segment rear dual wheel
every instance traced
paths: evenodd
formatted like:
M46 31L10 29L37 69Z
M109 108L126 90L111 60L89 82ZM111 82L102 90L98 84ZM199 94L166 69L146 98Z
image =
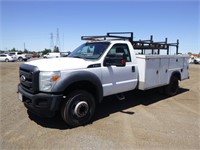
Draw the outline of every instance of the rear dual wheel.
M89 123L94 115L96 106L95 101L93 95L86 91L82 90L78 90L71 92L67 97L62 103L61 110L61 115L64 121L71 127L75 127Z
M164 90L166 95L171 96L173 96L177 94L179 87L179 82L177 77L176 76L172 76L170 80L170 83L166 86L165 86Z

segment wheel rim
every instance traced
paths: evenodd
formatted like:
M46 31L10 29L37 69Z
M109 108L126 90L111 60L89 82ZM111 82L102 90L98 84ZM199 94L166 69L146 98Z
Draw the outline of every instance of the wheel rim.
M89 106L87 102L85 101L82 101L78 102L75 106L74 110L73 110L75 115L79 118L85 117L87 114L89 110Z
M69 94L67 98L63 101L61 109L61 114L63 119L69 126L74 127L82 125L84 125L90 122L92 117L93 117L95 110L95 100L91 94L89 92L81 90L76 90Z

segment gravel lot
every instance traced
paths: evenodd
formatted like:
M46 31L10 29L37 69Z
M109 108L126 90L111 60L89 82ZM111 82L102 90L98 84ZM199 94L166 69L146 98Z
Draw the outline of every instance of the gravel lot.
M10 62L8 63L0 62L0 136L0 150L15 149L84 149L140 149L144 150L159 149L167 149L188 150L192 149L196 150L200 150L200 83L200 65L190 65L190 79L180 82L181 90L180 88L179 94L173 97L167 97L159 94L154 90L144 92L138 91L134 91L126 93L126 100L122 101L118 101L115 97L106 98L104 102L98 106L95 118L92 124L72 129L69 129L64 123L59 115L53 118L40 118L28 112L21 101L18 100L17 87L19 81L18 76L19 65L23 62Z

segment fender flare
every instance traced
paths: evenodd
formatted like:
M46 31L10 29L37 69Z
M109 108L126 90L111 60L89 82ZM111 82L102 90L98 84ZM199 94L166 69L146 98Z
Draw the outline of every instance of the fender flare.
M95 92L96 90L97 97L96 97L98 102L101 102L103 98L103 89L102 84L99 78L94 74L90 72L86 71L77 71L69 73L66 77L62 78L56 82L56 83L52 89L52 92L64 92L67 88L68 87L74 83L78 82L85 81L89 82L96 87Z

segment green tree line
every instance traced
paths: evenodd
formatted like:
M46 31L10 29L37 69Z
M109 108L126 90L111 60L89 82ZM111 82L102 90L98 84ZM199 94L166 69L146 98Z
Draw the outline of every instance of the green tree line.
M15 48L13 48L7 51L12 52L22 52L28 54L38 54L39 53L43 55L47 54L53 51L50 50L52 49L47 49L45 48L44 50L36 52L37 51L30 51L26 49L24 50L18 50ZM53 52L59 52L59 47L55 46L54 47Z
M187 52L189 53L187 54L191 56L193 53L191 52ZM200 53L199 51L198 57L200 57Z

